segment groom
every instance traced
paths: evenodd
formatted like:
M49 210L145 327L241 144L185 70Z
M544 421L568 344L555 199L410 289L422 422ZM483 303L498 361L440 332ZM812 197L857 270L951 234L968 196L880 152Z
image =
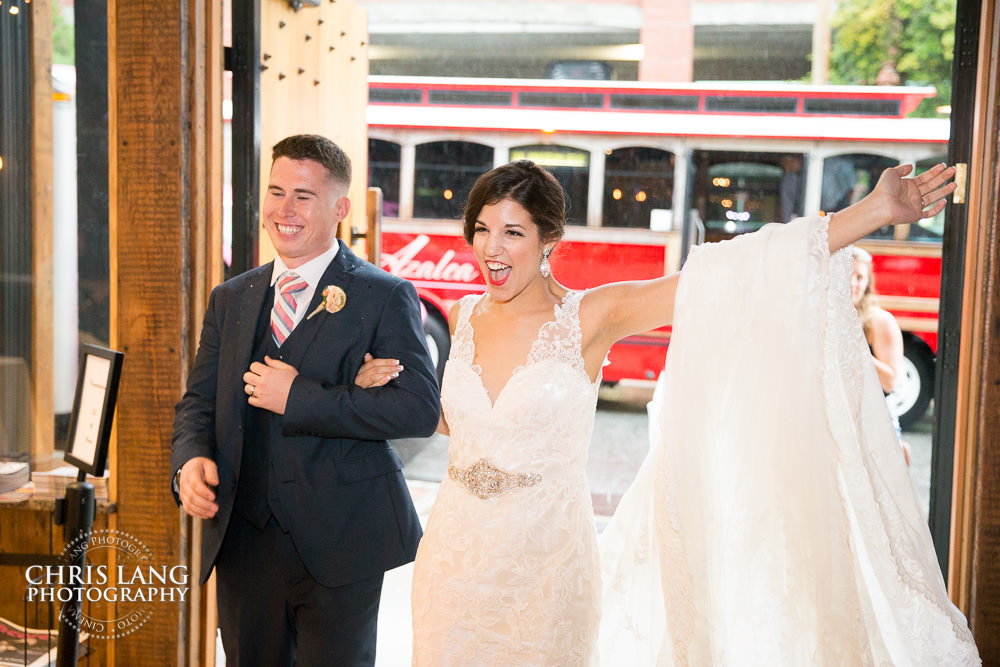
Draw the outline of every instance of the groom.
M191 516L203 519L201 584L216 567L221 637L229 665L373 665L377 614L384 571L412 561L422 532L401 472L402 464L387 439L431 435L439 420L439 391L421 327L418 298L412 286L358 258L335 235L349 208L350 161L337 145L320 136L296 135L276 144L261 219L278 255L274 261L228 281L213 290L186 393L176 407L172 455L174 496ZM352 382L368 351L377 357L397 357L402 367L396 379L381 387L362 390Z

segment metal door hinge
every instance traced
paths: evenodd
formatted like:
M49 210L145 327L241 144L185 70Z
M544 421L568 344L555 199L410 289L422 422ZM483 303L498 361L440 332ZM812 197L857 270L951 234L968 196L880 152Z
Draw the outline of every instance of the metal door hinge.
M953 193L952 203L956 204L964 204L966 199L967 175L968 167L968 163L955 163L955 175L954 180L956 184L956 189Z

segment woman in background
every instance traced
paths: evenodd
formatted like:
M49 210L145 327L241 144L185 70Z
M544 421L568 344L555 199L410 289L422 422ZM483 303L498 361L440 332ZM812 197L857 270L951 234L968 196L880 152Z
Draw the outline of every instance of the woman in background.
M857 310L883 392L887 397L892 393L901 374L904 347L901 329L892 314L875 304L873 262L871 254L859 247L853 247L853 269L851 277L851 294L854 305ZM896 415L892 414L892 421L908 466L910 462L910 450L908 444L903 441L900 425Z

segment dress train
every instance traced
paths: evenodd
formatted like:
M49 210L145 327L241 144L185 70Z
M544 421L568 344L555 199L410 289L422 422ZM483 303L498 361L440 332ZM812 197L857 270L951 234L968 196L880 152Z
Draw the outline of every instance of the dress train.
M804 218L729 241L697 248L684 267L675 302L674 333L666 367L649 408L651 451L600 540L604 587L600 651L602 665L975 665L981 662L963 615L949 602L925 520L919 508L849 294L850 252L827 252L827 219Z

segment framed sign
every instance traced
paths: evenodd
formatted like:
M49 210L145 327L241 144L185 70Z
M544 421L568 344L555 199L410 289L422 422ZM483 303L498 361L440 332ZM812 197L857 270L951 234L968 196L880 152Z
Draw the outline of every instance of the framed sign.
M65 461L94 476L102 476L106 466L110 436L123 358L124 353L89 344L80 344L81 354L77 384L73 408L71 415Z

